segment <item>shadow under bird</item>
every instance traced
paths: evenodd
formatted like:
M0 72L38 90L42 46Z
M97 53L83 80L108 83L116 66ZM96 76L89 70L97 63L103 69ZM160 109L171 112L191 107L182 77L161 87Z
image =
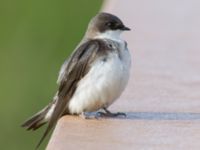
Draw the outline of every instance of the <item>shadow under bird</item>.
M122 21L117 16L103 12L96 15L90 22L84 37L68 59L64 63L61 68L57 82L59 86L58 90L53 99L47 106L27 120L21 125L28 130L35 130L47 123L48 125L42 137L36 147L37 149L49 132L54 126L60 117L67 114L87 116L87 112L94 112L102 109L106 112L101 112L100 115L107 116L113 116L122 115L122 113L112 113L107 109L121 94L125 88L128 82L131 63L131 59L129 51L127 47L127 43L119 37L122 31L131 30L124 25Z

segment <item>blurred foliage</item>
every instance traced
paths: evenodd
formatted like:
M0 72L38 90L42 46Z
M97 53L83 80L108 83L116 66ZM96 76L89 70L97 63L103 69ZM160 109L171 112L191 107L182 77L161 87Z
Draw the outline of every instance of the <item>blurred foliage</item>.
M0 126L0 149L5 150L26 150L33 149L42 135L45 128L40 129L35 132L28 132L19 126L23 121L35 113L47 104L52 98L57 89L56 82L59 69L66 58L83 36L84 32L91 17L95 15L99 11L102 1L100 0L85 0L83 1L73 0L0 0L0 92L1 107L0 112L1 121ZM49 139L45 140L40 149L44 149Z

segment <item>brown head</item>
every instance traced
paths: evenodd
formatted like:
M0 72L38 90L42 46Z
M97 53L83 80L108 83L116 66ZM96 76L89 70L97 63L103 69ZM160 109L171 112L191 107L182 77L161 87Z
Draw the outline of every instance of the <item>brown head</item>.
M85 36L89 38L92 38L99 35L100 34L110 31L126 31L131 29L127 27L126 27L120 19L116 16L108 13L103 12L98 14L90 21L90 22L88 26L88 28Z

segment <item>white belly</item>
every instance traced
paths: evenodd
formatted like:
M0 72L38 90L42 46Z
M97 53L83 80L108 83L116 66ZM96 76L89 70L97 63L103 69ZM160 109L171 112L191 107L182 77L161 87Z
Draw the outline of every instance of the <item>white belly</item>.
M83 112L89 112L96 111L104 107L108 107L111 104L120 96L126 85L128 81L129 76L130 64L131 63L130 56L128 50L124 50L121 54L121 58L120 59L116 53L110 53L110 54L109 58L105 61L100 60L95 62L90 70L86 76L80 81L74 94L68 105L69 111L72 114L79 114Z

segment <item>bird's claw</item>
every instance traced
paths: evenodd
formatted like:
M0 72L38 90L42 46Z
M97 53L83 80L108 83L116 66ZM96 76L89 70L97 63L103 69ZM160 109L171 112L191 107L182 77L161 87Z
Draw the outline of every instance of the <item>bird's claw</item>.
M99 118L100 117L116 117L121 116L126 117L126 114L122 112L113 113L104 108L104 111L106 112L97 112Z

